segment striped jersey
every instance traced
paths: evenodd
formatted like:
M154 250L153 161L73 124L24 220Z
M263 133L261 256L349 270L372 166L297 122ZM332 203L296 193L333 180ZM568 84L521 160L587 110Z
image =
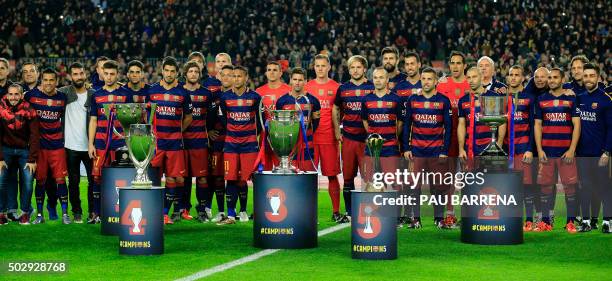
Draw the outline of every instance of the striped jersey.
M583 157L600 157L604 151L612 152L612 98L603 91L600 87L591 92L587 92L577 96L577 102L581 120L581 136L577 148L577 155Z
M399 72L397 75L392 78L390 78L388 83L388 87L390 90L394 90L394 89L400 82L405 80L407 78L407 74L402 72Z
M450 100L439 92L428 98L422 95L413 95L409 97L407 104L405 120L402 140L409 143L404 144L405 149L412 152L414 157L437 157L442 154L448 156L449 148L451 140L452 113Z
M190 98L193 107L192 112L192 117L193 119L190 125L184 130L183 135L185 149L201 149L208 148L208 140L206 124L208 111L214 98L212 93L206 88L201 86L193 91L185 89Z
M37 113L37 117L39 121L40 141L40 149L52 150L64 148L64 138L62 126L62 119L64 115L66 100L66 95L62 92L58 91L53 95L51 96L44 93L37 88L34 89L25 93L25 100L30 103Z
M365 96L361 107L362 109L361 118L367 122L368 126L367 134L379 134L384 140L380 156L384 157L399 156L399 142L397 134L397 128L398 124L402 119L403 100L393 92L389 92L380 98L376 93L371 93ZM365 155L372 156L366 145Z
M514 155L521 155L528 151L531 152L535 141L533 136L534 114L535 98L530 94L524 91L518 92L518 98L513 100L513 104L515 108L514 119ZM504 141L507 143L509 139L509 134Z
M308 93L306 95L296 98L288 93L279 98L276 103L275 108L281 110L302 110L304 117L304 123L308 125L311 120L312 125L307 127L308 154L304 146L303 157L304 160L310 160L314 155L313 131L317 131L319 129L318 125L320 124L320 116L321 106L319 100L314 96ZM299 108L297 108L297 104L299 104ZM310 120L308 119L310 115Z
M108 132L109 130L107 117L105 113L104 105L107 104L126 103L131 101L129 94L121 87L110 92L104 88L100 88L95 91L91 99L90 110L90 116L97 117L97 124L94 143L96 149L101 150L105 150L107 146ZM110 150L115 150L126 145L125 140L114 134L111 127L110 131L112 135L112 140L108 147ZM123 129L119 121L115 118L113 125L115 129L120 133L123 133Z
M125 85L120 88L123 88L128 94L131 99L132 102L137 103L142 103L146 102L147 98L148 90L150 86L146 84L137 91L135 91L128 87L127 83L126 85Z
M479 121L480 115L480 103L478 97L470 93L463 96L459 101L458 114L459 118L465 118L466 133L466 137L464 149L468 151L470 140L472 143L473 151L474 155L479 155L488 145L491 141L491 135L492 133L488 125ZM471 123L470 123L472 108L473 107L475 123L476 125L472 127L472 131L470 132ZM503 95L489 90L482 94L485 95L493 95L498 96Z
M157 145L157 149L168 151L175 151L183 149L182 121L184 116L192 113L192 105L190 97L188 93L183 87L181 83L174 87L167 89L162 86L157 82L149 88L148 97L149 101L156 104L156 109L154 123Z
M258 111L261 98L259 94L252 90L248 89L240 96L231 90L221 94L220 101L220 106L223 114L222 119L226 129L226 136L224 146L224 152L235 153L247 153L258 152L257 132L258 128Z
M222 123L220 116L220 112L219 101L221 93L222 84L220 80L212 76L208 76L202 85L210 91L214 96L211 102L209 111L207 115L207 130L215 130L220 133L217 138L213 141L212 139L210 142L210 148L214 151L220 152L223 151L224 142L225 138L225 129Z
M334 104L340 108L342 119L342 132L343 136L349 139L360 142L364 142L367 136L362 121L361 113L362 109L361 107L365 96L374 91L374 85L369 80L359 85L354 84L351 80L341 85L337 90Z
M563 95L556 97L549 92L538 97L536 102L534 119L542 120L542 148L548 158L557 158L563 155L569 148L571 143L573 128L572 117L580 117L575 96Z

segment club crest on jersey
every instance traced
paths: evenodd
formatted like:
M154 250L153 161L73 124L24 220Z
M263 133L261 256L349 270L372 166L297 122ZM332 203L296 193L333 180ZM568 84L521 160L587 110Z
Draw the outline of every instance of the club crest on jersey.
M563 101L563 105L566 106L567 106L571 103L568 101Z
M597 109L598 105L598 103L594 102L593 102L591 106L592 109Z
M328 96L333 96L334 94L334 92L330 90L328 90L327 93Z
M437 109L440 107L440 103L438 102L434 102L433 105L434 108Z
M178 96L173 96L174 101L179 101L180 97Z

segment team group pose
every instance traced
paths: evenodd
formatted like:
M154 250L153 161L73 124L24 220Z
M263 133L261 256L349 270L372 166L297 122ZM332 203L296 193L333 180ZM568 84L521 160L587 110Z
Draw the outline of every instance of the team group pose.
M84 66L76 62L67 68L72 85L58 89L58 73L51 68L40 71L34 63L22 64L22 83L5 83L0 104L1 127L0 179L4 185L19 185L21 211L0 201L0 225L12 220L25 224L43 224L45 196L50 219L58 219L54 205L59 198L62 223L83 223L78 187L78 166L83 162L88 173L88 224L100 223L100 187L103 169L111 164L125 142L113 133L112 127L120 132L125 129L105 112L110 104L138 102L157 104L153 119L157 150L152 163L165 177L164 224L172 224L181 220L192 220L192 188L195 182L195 219L227 226L248 220L248 183L258 167L270 171L279 161L261 139L271 109L297 110L303 114L306 138L300 142L291 165L302 171L318 171L329 180L328 190L332 205L331 219L339 224L351 222L351 190L355 190L360 176L367 181L372 174L371 152L366 145L367 136L378 135L383 138L380 166L381 172L393 172L398 169L447 173L467 169L491 141L491 130L481 119L480 95L506 97L512 107L511 123L500 126L496 142L512 157L512 168L523 173L525 217L524 231L544 232L553 230L556 191L563 188L567 215L563 228L569 233L586 232L601 228L604 233L611 233L612 205L612 181L609 173L612 144L612 97L600 80L600 68L583 56L575 56L568 65L570 81L565 82L563 69L539 67L531 77L519 64L509 68L505 83L496 79L494 61L485 55L473 66L468 66L464 53L453 51L448 58L449 75L442 77L433 68L422 65L419 54L410 52L402 55L393 47L385 47L380 54L381 66L370 68L367 58L356 54L346 60L350 80L342 84L330 78L330 57L320 54L311 59L314 77L308 77L308 70L297 67L286 71L288 83L283 82L283 66L274 60L265 65L266 84L256 89L249 89L249 69L232 63L230 54L218 53L208 74L203 53L192 52L182 66L174 57L166 57L161 64L161 81L151 85L144 84L145 65L137 60L128 62L124 71L116 61L103 57L96 59L96 69L87 82ZM454 229L459 223L451 203L434 206L433 224L440 229ZM420 206L404 206L396 226L418 229L424 224ZM447 196L456 192L451 185L430 185L431 195ZM420 195L423 185L413 189L391 186L403 194ZM36 198L36 208L29 206L33 190ZM117 82L122 70L127 78L125 83ZM8 68L8 60L0 59L0 68ZM218 208L213 215L213 198ZM72 207L73 218L69 215L69 202ZM342 192L344 211L339 203ZM600 209L604 217L599 225Z

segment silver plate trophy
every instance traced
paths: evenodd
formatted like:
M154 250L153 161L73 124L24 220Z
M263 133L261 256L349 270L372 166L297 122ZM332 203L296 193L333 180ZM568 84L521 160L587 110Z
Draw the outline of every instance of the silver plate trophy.
M380 134L374 133L368 136L366 140L366 146L370 154L372 161L372 174L382 171L381 166L380 160L380 156L384 142L384 138ZM371 179L366 179L366 184L365 191L369 192L380 191L380 189L376 189Z
M149 105L145 103L126 103L122 104L116 104L104 105L108 120L108 115L113 112L123 128L123 133L119 133L113 125L113 133L125 139L127 151L129 158L136 169L136 175L132 183L132 187L151 187L152 183L149 179L147 173L147 169L154 155L155 141L152 125L147 123L147 111ZM150 112L149 120L151 120L156 108L156 104L150 104Z
M478 156L507 156L507 154L497 143L497 137L498 127L507 122L508 104L508 100L506 96L480 95L479 100L481 109L480 114L479 121L488 125L491 131L491 141L483 151Z

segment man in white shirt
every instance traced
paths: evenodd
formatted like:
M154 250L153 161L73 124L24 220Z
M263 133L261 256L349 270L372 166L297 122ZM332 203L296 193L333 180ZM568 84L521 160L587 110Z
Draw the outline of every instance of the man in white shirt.
M80 164L83 163L87 172L88 182L88 205L90 209L93 208L94 200L100 200L100 198L94 198L92 188L93 182L93 178L91 174L92 168L92 161L89 157L88 152L88 110L89 102L94 90L85 88L85 83L87 79L84 66L78 62L72 64L69 69L71 85L58 89L66 94L67 98L67 103L65 111L64 125L65 147L67 161L69 181L68 187L69 191L69 198L74 218L74 223L82 223L82 212L79 187L80 179ZM88 223L94 223L93 219L89 218Z

